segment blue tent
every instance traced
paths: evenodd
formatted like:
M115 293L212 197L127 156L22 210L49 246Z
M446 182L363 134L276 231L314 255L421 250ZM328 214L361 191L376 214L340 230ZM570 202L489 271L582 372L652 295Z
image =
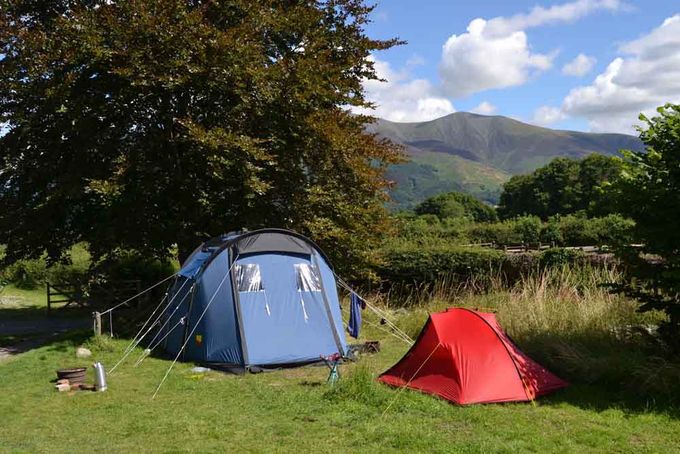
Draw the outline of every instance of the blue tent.
M295 232L279 229L265 229L250 232L224 235L202 244L184 263L167 296L169 302L161 320L166 352L176 355L181 352L185 360L245 369L298 364L319 361L321 355L328 356L337 353L344 356L347 349L334 273L326 256L311 240Z

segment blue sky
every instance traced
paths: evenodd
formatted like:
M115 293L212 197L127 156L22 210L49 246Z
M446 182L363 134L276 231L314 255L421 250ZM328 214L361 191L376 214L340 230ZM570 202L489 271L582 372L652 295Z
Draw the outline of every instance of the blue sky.
M667 101L680 102L680 2L672 0L526 0L471 0L381 0L372 15L373 21L366 31L374 38L400 37L409 43L374 55L377 70L387 83L369 82L365 84L369 98L379 105L374 114L396 121L416 121L432 119L454 111L469 111L510 116L525 121L555 128L612 132L633 132L632 126L639 112L652 112L654 107Z

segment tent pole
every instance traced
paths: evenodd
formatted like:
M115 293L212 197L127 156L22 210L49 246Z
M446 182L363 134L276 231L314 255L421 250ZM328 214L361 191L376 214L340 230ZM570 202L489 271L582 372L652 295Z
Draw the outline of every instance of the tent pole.
M326 290L323 279L322 273L318 265L318 261L316 257L316 252L312 256L313 263L317 270L319 274L319 278L322 292L322 297L326 313L336 345L338 349L338 353L344 356L346 352L343 351L342 343L335 324L329 302L327 297Z
M233 250L231 247L229 251L230 264L229 271L230 275L234 307L239 334L239 339L241 346L241 352L243 359L243 365L246 369L249 365L248 351L244 331L240 302L239 290L237 287L237 280L235 277L235 272L234 268L235 263L238 259L238 254L233 255Z

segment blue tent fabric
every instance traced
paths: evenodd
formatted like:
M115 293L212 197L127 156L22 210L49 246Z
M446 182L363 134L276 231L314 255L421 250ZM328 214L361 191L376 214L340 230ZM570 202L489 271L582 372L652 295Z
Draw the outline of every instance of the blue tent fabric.
M334 273L328 259L314 243L302 236L286 230L268 229L244 234L219 237L207 242L196 250L182 266L178 280L170 289L168 297L175 300L165 310L163 322L167 321L160 335L166 335L165 348L171 354L181 353L183 360L248 368L256 366L292 365L317 361L323 356L346 353L347 345L343 332L342 316ZM177 325L184 316L186 323Z
M351 292L350 299L350 313L348 327L348 333L356 339L359 335L362 323L362 319L361 310L365 308L366 304L364 300L358 295L354 292Z

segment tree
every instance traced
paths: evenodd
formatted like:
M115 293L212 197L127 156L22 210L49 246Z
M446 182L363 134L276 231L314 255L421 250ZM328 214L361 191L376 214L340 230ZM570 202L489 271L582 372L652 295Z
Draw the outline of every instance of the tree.
M560 214L568 214L583 211L592 216L602 216L612 213L612 202L607 191L603 187L617 178L621 170L621 159L596 154L592 154L581 160L557 158L530 174L514 176L505 184L500 198L499 213L502 217L508 218L525 215L536 215L543 219Z
M496 221L497 217L494 209L468 194L457 192L448 192L431 197L422 202L415 208L415 212L419 215L431 214L436 216L441 220L448 218L459 218L466 217L477 222L487 222Z
M349 114L346 106L367 106L361 80L376 78L370 53L399 43L369 39L363 30L372 9L359 0L337 0L280 2L268 0L194 1L184 0L63 0L48 2L0 0L0 124L6 123L7 132L0 140L0 244L7 244L6 261L48 253L56 261L71 244L86 240L95 258L123 249L132 249L157 257L167 257L173 244L178 244L181 259L206 237L242 228L283 227L295 229L316 239L339 264L365 264L372 244L389 228L384 203L386 166L402 159L396 146L362 132L368 117Z
M641 115L640 119L646 124L646 129L640 129L640 137L646 147L646 152L626 152L623 178L614 186L618 190L620 211L634 220L636 241L643 243L642 249L628 249L621 252L629 268L628 280L619 289L643 302L642 311L663 310L669 318L659 326L661 335L676 352L680 352L680 230L677 223L680 218L680 105L668 104L658 109L659 116L651 118Z

